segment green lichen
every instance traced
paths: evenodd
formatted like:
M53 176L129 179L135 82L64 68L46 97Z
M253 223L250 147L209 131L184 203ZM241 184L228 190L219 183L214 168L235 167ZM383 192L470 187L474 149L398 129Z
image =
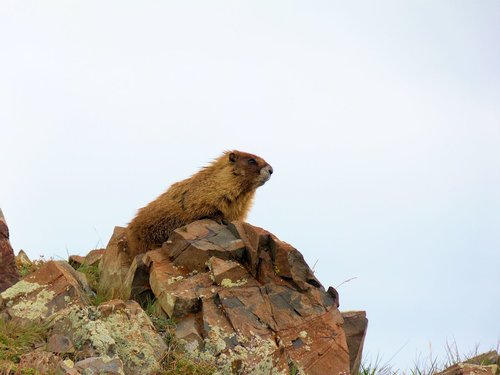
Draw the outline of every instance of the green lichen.
M219 327L209 325L209 334L204 340L203 350L198 349L192 350L188 354L193 360L200 359L209 363L216 363L217 369L213 375L223 375L233 373L233 364L240 360L243 365L242 371L246 374L255 375L266 374L283 375L288 374L287 370L280 371L276 368L278 363L274 363L276 348L276 344L271 338L263 339L257 335L254 335L251 340L243 335L234 332L228 333ZM235 340L244 345L237 345L232 349L228 349L226 343ZM280 359L276 358L277 362Z
M161 339L154 330L151 322L146 314L142 310L135 314L132 320L128 315L127 311L119 310L106 317L101 316L99 310L92 306L81 308L75 305L65 316L65 321L71 326L70 330L74 333L75 345L81 349L85 343L90 343L98 356L118 356L129 369L140 369L146 373L156 373L159 369L159 358L157 359L154 349L161 345Z
M35 300L31 300L21 301L14 304L11 308L12 314L18 317L33 320L46 316L48 310L47 303L51 301L54 296L54 292L46 290L41 290L36 296Z
M222 280L220 284L222 287L227 288L238 287L247 284L248 280L244 278L236 281L237 282L234 282L230 279L226 278Z
M1 299L12 299L21 294L26 295L34 291L43 287L45 285L41 285L35 282L28 282L24 280L21 280L0 294Z
M177 277L172 277L167 280L167 284L170 285L175 283L184 279L184 277L182 276L175 276Z

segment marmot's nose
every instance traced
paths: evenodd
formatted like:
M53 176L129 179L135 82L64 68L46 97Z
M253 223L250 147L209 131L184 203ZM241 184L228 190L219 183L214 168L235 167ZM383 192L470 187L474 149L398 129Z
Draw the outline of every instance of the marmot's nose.
M271 174L273 173L273 169L270 165L268 169L270 175Z

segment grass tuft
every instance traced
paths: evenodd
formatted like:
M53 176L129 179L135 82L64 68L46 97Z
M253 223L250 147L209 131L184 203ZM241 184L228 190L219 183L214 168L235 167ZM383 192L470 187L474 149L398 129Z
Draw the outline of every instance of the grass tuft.
M161 362L162 369L159 375L183 375L187 374L198 375L211 375L216 371L216 367L211 363L205 361L192 359L183 349L175 335L175 320L168 317L161 308L157 299L152 296L147 296L142 306L144 310L150 318L156 330L160 335L168 347Z
M19 363L22 355L27 353L34 349L36 345L45 343L47 339L50 325L32 322L23 323L8 321L6 322L0 319L0 374L35 374L39 373L35 369L25 368L19 368Z

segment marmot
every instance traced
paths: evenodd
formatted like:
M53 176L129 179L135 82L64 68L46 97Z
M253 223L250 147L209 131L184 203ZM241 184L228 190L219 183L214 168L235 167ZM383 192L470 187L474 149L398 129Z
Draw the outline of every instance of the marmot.
M222 221L244 220L251 206L257 188L267 182L273 172L272 168L265 160L255 155L235 150L228 151L188 179L173 184L168 190L146 206L140 209L135 217L128 225L126 231L129 253L132 257L136 255L161 246L168 238L175 229L197 220L207 218Z

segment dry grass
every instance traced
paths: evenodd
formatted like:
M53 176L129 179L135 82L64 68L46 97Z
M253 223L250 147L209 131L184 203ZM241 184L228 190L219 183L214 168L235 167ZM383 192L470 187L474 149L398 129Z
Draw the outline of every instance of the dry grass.
M162 310L157 300L153 298L147 298L143 308L150 318L154 325L157 331L163 339L167 346L167 349L161 362L162 368L160 375L183 375L187 374L200 375L211 375L216 371L216 367L212 363L204 361L197 361L190 357L184 352L182 347L179 343L175 336L175 321L168 318Z
M477 346L472 350L465 354L461 353L455 341L451 343L447 342L445 347L446 353L444 359L440 359L432 353L431 346L429 349L429 355L425 357L419 356L415 361L412 368L408 370L403 370L396 368L388 363L383 364L379 356L373 363L363 363L358 375L433 375L459 363L467 362L482 365L488 365L492 364L489 355L479 356L479 347ZM498 352L500 343L491 350Z
M0 374L34 374L38 373L35 369L25 368L20 369L18 365L22 355L31 351L38 344L42 344L46 342L49 330L49 325L31 322L21 324L10 321L5 322L0 318Z

